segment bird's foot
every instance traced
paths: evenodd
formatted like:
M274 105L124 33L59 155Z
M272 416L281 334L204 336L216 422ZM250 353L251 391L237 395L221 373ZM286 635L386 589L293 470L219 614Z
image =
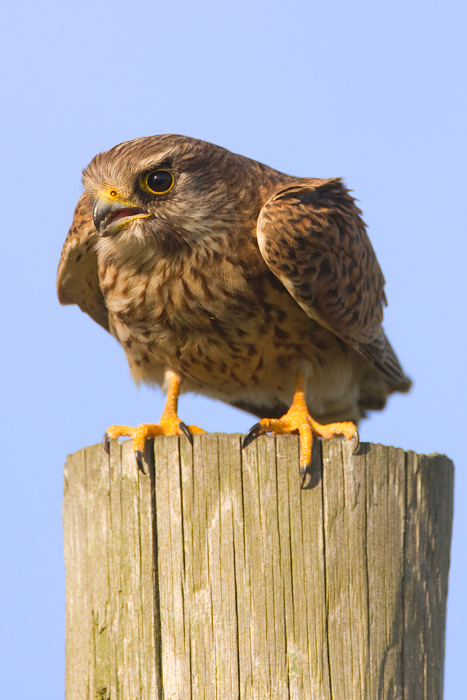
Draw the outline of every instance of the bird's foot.
M358 446L358 432L356 426L351 422L342 422L323 425L315 421L304 406L298 406L294 403L286 414L279 419L262 419L250 429L244 438L242 448L246 447L262 434L271 433L278 435L285 434L298 433L300 438L300 473L303 485L306 474L311 463L313 436L323 438L329 438L340 435L347 439L356 439L356 450Z
M193 441L192 435L195 434L205 433L203 429L193 425L188 426L175 414L168 416L163 414L158 424L141 424L137 427L113 425L108 428L103 439L103 445L104 449L108 454L110 440L114 440L120 437L129 437L133 438L133 448L138 467L145 474L143 460L145 441L160 435L186 435L192 445Z

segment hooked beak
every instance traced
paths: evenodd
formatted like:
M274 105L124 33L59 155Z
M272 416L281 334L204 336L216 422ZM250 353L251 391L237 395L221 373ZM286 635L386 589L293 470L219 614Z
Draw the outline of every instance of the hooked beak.
M123 227L137 219L147 219L153 215L139 207L133 207L128 203L112 199L103 194L99 194L95 200L92 214L95 227L99 235L103 237L115 234L120 231Z

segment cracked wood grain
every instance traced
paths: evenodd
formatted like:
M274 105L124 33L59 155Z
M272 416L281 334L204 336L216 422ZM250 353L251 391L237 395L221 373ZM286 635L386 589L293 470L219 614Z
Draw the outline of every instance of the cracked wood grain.
M196 435L193 449L185 438L160 437L146 447L149 476L138 472L129 443L112 443L109 457L96 445L69 456L65 470L64 525L66 580L66 700L291 700L441 700L443 687L444 637L453 503L453 465L446 457L418 455L387 446L363 444L355 456L352 444L336 441L315 441L309 488L300 490L298 438L262 436L242 452L239 435Z

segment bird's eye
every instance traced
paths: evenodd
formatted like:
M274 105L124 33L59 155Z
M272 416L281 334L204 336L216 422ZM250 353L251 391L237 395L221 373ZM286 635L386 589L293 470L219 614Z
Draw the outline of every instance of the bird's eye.
M174 186L174 176L170 171L162 169L151 172L145 179L145 184L150 191L157 194L165 194Z

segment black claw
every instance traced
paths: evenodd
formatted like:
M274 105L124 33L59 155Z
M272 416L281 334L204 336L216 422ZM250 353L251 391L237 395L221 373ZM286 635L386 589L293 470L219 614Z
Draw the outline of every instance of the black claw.
M109 455L110 453L110 440L108 436L107 432L103 435L102 446L105 452Z
M358 430L356 430L354 436L355 440L356 438L356 443L352 454L355 455L359 449L360 443Z
M186 424L182 421L180 421L179 426L180 430L181 429L188 439L191 445L193 446L193 437Z
M144 467L143 458L143 452L140 450L134 450L134 452L137 464L140 471L144 474L146 474Z
M256 424L252 426L244 437L242 443L242 449L246 448L249 445L260 435L262 427L260 423L256 423Z
M305 488L305 484L306 478L309 473L310 468L312 464L300 464L300 476L301 488L303 489Z

